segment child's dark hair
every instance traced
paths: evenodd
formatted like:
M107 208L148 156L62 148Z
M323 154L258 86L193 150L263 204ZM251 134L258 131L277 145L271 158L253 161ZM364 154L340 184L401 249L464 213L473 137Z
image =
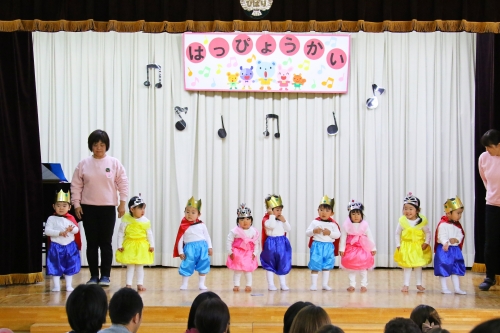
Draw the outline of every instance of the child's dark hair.
M102 324L106 322L106 316L108 308L108 303L106 294L101 286L81 284L74 289L69 296L66 302L66 310L68 321L73 331L78 332L96 332L102 329Z
M110 140L108 135L105 131L98 129L97 129L90 134L88 138L88 147L91 152L92 152L92 148L94 144L98 143L100 141L106 145L106 151L108 151L110 147Z
M251 225L253 225L253 217L251 216L247 217L239 217L236 219L236 223L237 227L239 224L239 220L245 218L249 218L251 221Z
M422 328L422 324L427 321L431 324L437 325L441 325L441 319L437 311L432 307L428 305L421 304L415 307L411 313L410 319L414 321L421 330Z
M299 301L290 306L285 312L283 322L284 322L283 329L283 333L288 333L291 327L293 320L297 314L301 309L305 307L313 304L309 302Z
M491 129L486 132L483 135L480 140L480 142L482 146L487 147L493 145L498 145L500 142L500 131L499 131L495 129Z
M318 207L318 209L328 209L333 212L333 208L330 205L326 204L320 204Z
M351 221L352 223L352 219L351 215L353 212L357 212L361 214L362 221L364 218L364 214L362 209L364 208L363 205L361 209L352 209L349 213L349 218Z
M128 205L130 215L133 215L131 209L132 206L142 208L146 205L144 204L146 203L142 202L142 198L138 196L134 196L129 200ZM143 203L141 203L137 205L136 204L137 199L138 200L139 200Z
M470 333L499 333L500 331L500 318L495 318L482 323L476 326Z
M187 329L195 328L195 318L196 312L200 304L207 299L216 298L220 299L220 297L215 293L210 291L206 291L206 292L201 293L194 299L189 312Z
M109 316L111 320L112 324L127 325L134 317L138 312L140 317L142 317L143 303L142 299L138 292L133 289L124 287L117 291L112 297L109 303Z
M323 326L316 331L316 333L345 333L340 327L330 324Z

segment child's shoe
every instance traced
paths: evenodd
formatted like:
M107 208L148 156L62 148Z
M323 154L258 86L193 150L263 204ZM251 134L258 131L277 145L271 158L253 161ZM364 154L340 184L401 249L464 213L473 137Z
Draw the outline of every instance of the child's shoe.
M467 292L460 289L456 289L455 292L455 294L464 295L468 294L467 293Z
M199 276L199 289L201 290L205 290L209 289L205 286L205 280L206 276Z
M316 291L317 289L317 285L313 284L310 286L310 290L312 291Z
M182 279L182 283L180 287L180 290L187 290L188 288L188 281L189 277L183 276Z
M448 289L442 289L441 293L444 294L451 294L451 291Z
M268 290L271 291L276 291L277 289L275 285L274 284L272 285L268 285Z
M66 291L69 292L73 291L75 289L71 286L66 286Z

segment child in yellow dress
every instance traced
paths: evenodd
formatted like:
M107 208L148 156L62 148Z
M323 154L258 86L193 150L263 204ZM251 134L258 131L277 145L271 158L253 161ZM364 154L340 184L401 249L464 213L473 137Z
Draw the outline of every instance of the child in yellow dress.
M431 234L426 217L420 214L420 200L410 192L404 199L403 214L400 218L396 233L396 250L394 254L394 261L404 269L404 284L401 292L408 292L412 268L416 271L416 285L418 292L424 292L425 288L422 285L422 267L431 263L432 259L432 254L430 245Z
M140 195L131 198L128 204L129 212L122 217L122 222L119 229L118 236L118 241L119 247L116 253L116 261L127 265L126 283L126 287L131 288L135 269L137 272L137 291L144 291L147 289L143 286L144 276L144 265L151 265L154 261L154 239L151 228L151 222L144 216L146 205Z

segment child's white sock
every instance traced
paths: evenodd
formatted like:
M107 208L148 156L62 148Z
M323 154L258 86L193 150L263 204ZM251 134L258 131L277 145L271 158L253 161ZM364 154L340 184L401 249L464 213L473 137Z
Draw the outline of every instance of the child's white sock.
M290 290L289 289L289 288L286 284L286 275L279 275L280 285L281 290L286 291Z
M362 270L360 271L361 279L361 287L365 287L366 288L368 283L367 274L368 276L368 271L366 270Z
M52 278L54 287L53 285L52 291L56 292L59 291L60 291L60 278L62 277L58 276L53 276Z
M410 284L410 280L412 269L410 268L404 268L404 286L409 286Z
M207 290L207 287L205 285L205 280L206 276L199 276L199 289L202 290Z
M143 285L144 279L144 265L136 265L137 277L137 285Z
M71 276L66 275L65 277L66 283L66 291L72 291L75 289L72 286L72 276L70 275Z
M245 272L246 284L246 286L250 286L251 288L252 284L253 276L252 277L252 272Z
M448 289L447 284L447 277L442 277L441 275L440 279L442 290L441 292L444 294L451 294L451 291Z
M465 295L466 293L466 292L460 289L459 276L457 275L451 275L451 277L454 287L455 293L458 294Z
M132 284L134 274L135 270L135 265L131 264L129 264L128 266L127 264L126 279L126 285L127 285L131 286Z
M421 286L422 284L422 267L415 267L414 269L416 277L416 284L417 286Z
M318 277L318 273L314 274L316 273L311 273L311 283L310 290L314 291L317 290L317 283Z
M356 278L357 272L353 270L349 270L348 273L349 283L350 287L356 288Z
M239 287L240 285L241 271L234 271L233 280L233 285Z
M274 283L274 273L271 271L266 271L266 276L268 284L268 290L272 291L276 291L277 289Z
M182 284L180 288L180 290L187 290L188 288L188 283L189 277L187 276L182 276Z
M325 290L332 290L332 288L328 286L330 271L323 271L322 280L322 289Z

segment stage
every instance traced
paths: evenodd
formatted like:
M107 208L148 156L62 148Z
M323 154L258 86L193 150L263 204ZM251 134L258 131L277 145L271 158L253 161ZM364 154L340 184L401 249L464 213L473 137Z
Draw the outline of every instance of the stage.
M309 301L326 309L333 323L343 327L346 332L382 332L384 323L396 316L409 317L412 308L420 304L427 304L435 307L444 319L443 326L453 332L467 332L476 324L487 319L500 316L500 286L495 286L486 293L477 288L484 278L484 274L468 272L461 279L461 287L468 295L442 294L439 279L435 277L432 269L424 269L423 284L426 288L425 293L417 293L413 274L409 293L401 293L403 275L401 269L376 269L368 273L368 292L361 293L358 288L353 293L347 292L348 280L346 271L335 269L330 275L330 286L332 291L310 291L310 271L306 268L293 268L287 279L289 291L268 291L264 271L260 268L253 274L253 289L251 293L244 292L245 280L242 275L240 292L233 292L232 271L222 268L212 268L206 279L207 288L218 294L229 307L231 314L231 332L281 332L281 324L285 309L296 301ZM64 308L67 292L51 292L51 280L48 276L45 282L33 285L17 285L0 288L0 327L9 327L16 332L63 332L68 329ZM147 290L141 293L145 306L143 324L138 332L183 332L192 300L201 292L197 287L198 278L195 274L189 281L189 290L179 291L181 280L176 268L157 268L145 268L145 286ZM111 277L111 286L104 288L109 297L125 284L125 268L113 267ZM73 278L73 287L90 279L88 269L84 268ZM449 280L449 289L454 288ZM321 275L317 283L321 286ZM279 288L279 282L276 277L275 282ZM65 285L61 280L63 290Z

